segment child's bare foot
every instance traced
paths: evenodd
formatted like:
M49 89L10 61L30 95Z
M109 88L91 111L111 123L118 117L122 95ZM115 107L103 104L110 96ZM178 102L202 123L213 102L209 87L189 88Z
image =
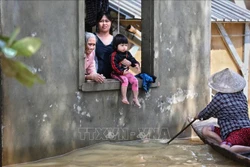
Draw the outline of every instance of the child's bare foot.
M127 99L122 99L122 103L126 104L130 104L129 103Z
M138 100L139 99L133 99L133 101L137 107L141 108L141 106Z

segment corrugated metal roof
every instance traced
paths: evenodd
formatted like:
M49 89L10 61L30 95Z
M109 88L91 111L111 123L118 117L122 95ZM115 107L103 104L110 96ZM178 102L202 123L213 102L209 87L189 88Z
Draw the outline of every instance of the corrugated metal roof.
M214 22L250 22L250 11L246 9L242 8L234 3L228 0L211 0L211 21Z
M234 3L228 0L211 0L211 22L250 22L250 11L246 9L242 8ZM120 13L126 16L126 19L133 19L133 18L137 19L141 19L141 0L109 0L109 6L114 10L118 11L119 8L120 12Z
M141 19L141 0L109 0L109 7L113 9L114 10L118 11L119 8L120 12L120 13L124 14L126 17L126 19L133 19L131 18L137 19Z

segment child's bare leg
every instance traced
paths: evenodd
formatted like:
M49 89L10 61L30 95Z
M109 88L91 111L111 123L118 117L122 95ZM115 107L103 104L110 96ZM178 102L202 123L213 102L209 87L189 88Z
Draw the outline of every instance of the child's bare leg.
M141 106L138 99L138 91L137 90L133 90L133 94L134 96L133 101L140 109Z
M127 86L121 86L122 102L125 104L129 104L128 100L127 99Z
M135 77L131 74L129 78L129 80L132 85L133 97L134 95L133 100L133 101L140 109L141 106L138 99L138 90L139 92L138 87L138 80L135 78L137 77Z

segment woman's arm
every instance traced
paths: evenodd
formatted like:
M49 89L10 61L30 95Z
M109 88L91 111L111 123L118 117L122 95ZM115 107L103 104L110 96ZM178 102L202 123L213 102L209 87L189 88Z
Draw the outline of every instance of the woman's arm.
M95 55L94 53L96 52L92 52L89 56L88 59L85 59L85 70L86 68L85 72L86 72L85 76L85 80L93 80L99 83L103 83L105 78L102 74L98 74L96 71L95 60Z
M218 94L216 94L210 103L198 114L197 118L200 119L205 120L210 118L211 117L217 117L217 112L219 112L221 108L222 104L221 100L221 96Z
M93 74L85 75L85 79L87 80L91 80L95 81L99 83L103 83L105 79L105 77L101 74L95 73L91 73Z

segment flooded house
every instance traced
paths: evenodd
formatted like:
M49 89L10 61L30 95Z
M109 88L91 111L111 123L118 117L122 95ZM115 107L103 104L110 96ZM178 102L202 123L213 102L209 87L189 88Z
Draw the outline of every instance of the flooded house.
M26 88L15 80L2 75L1 99L2 105L2 164L7 165L37 160L67 153L73 150L105 141L118 141L139 140L144 138L161 139L169 139L182 129L189 117L194 117L210 100L210 90L207 84L207 80L211 73L217 71L217 67L212 67L211 63L215 62L214 54L216 54L213 37L217 32L214 27L217 21L211 21L211 4L216 2L207 0L199 1L172 0L164 1L156 1L152 0L142 1L135 0L119 1L110 0L104 2L109 2L109 9L116 20L113 24L117 27L115 33L122 33L126 35L131 43L131 51L140 59L142 72L156 76L156 82L152 83L148 93L140 87L139 98L142 108L131 105L125 105L121 102L120 93L120 83L113 79L108 79L102 84L84 80L84 37L85 31L94 31L94 28L86 27L85 20L88 5L87 1L49 1L38 0L34 1L1 1L1 34L10 35L17 26L21 27L21 34L17 37L34 36L40 38L43 44L40 50L30 59L17 58L27 64L33 69L47 82L42 85L38 84L30 88ZM183 138L193 136L192 132L189 128L178 137ZM133 32L127 31L131 26L139 31ZM128 93L130 102L132 99L132 93L129 89ZM240 23L247 24L248 20ZM239 53L242 60L243 54Z

